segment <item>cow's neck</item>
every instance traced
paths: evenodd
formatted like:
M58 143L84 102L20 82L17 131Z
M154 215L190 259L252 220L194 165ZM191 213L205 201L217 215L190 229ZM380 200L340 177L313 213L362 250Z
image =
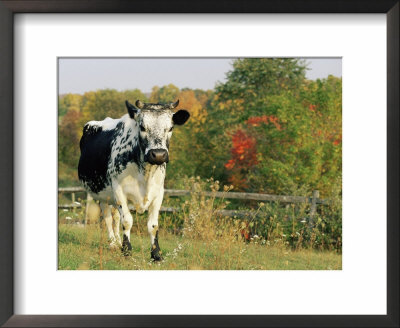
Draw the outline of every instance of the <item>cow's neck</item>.
M144 195L143 202L145 205L148 201L150 193L151 194L159 191L163 188L164 184L165 174L165 169L166 163L160 166L148 164L144 166L143 176L144 188Z
M165 174L166 169L166 165L165 163L161 165L154 165L146 164L144 167L143 174L142 172L143 176L145 182L148 187L151 187L151 185L159 186L164 184Z

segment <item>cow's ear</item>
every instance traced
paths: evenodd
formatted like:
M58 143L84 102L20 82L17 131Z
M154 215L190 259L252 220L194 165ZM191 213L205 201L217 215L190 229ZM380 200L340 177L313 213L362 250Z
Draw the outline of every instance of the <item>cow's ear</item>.
M125 102L126 108L127 106L128 113L130 117L130 118L135 119L137 112L138 114L138 109L136 108L126 100Z
M173 114L173 120L174 124L178 125L182 125L189 119L190 115L188 111L183 109L180 110Z

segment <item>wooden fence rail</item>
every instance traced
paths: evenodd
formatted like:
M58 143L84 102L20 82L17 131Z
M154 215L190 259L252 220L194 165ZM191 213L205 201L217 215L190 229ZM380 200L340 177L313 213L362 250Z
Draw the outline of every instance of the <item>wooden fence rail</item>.
M276 201L284 203L308 203L312 204L313 200L316 204L329 205L329 200L319 199L319 191L314 191L312 197L297 196L283 195L277 195L254 193L232 192L214 192L204 191L200 193L206 196L219 198L230 199L255 200L258 201ZM165 189L163 194L173 197L177 197L190 195L194 191L185 190ZM63 193L68 193L87 192L83 187L62 187L58 189L58 192Z
M273 202L275 201L285 203L306 203L310 204L310 213L309 224L313 225L313 219L317 211L317 205L328 205L331 201L327 199L319 199L319 190L314 190L311 197L284 195L277 195L254 193L232 192L214 192L204 191L199 193L205 196L218 198L264 201ZM75 193L83 192L87 191L82 187L64 187L58 189L58 193L71 193L72 204L59 204L57 208L64 209L74 209L84 206L75 201ZM253 217L257 214L253 211L225 210L221 210L216 212L224 216L228 216L232 217L235 216L243 218L246 217ZM164 194L171 197L178 197L190 195L194 191L185 190L165 189ZM180 209L167 207L162 207L160 211L163 212L178 212Z

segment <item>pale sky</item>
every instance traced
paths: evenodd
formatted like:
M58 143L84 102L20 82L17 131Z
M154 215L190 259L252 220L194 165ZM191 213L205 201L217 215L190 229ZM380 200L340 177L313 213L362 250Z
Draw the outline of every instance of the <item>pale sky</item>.
M231 68L233 59L221 58L177 58L171 59L149 58L59 58L59 94L72 93L82 94L88 91L94 91L98 89L116 89L120 91L130 89L139 89L143 92L150 92L154 85L163 86L171 83L180 88L205 89L213 89L218 81L224 83L226 74ZM342 77L342 63L341 58L305 58L309 69L306 75L308 79L326 78L330 74L338 77Z

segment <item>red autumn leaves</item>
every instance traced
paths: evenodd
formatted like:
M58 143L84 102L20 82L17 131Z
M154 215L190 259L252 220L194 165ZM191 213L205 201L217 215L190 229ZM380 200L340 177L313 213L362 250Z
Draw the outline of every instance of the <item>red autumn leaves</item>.
M225 163L225 167L229 172L229 182L233 184L237 190L244 190L250 187L248 184L249 178L249 174L255 166L259 164L257 157L257 140L256 136L260 133L253 129L265 125L270 125L271 128L275 128L278 132L284 130L277 116L271 115L251 116L246 122L246 128L239 128L231 134L232 147L231 150L231 158ZM324 130L322 126L315 131L310 132L315 136L331 143L335 146L340 145L342 141L341 134L328 129ZM309 105L308 109L312 112L319 114L316 105Z
M258 164L257 155L257 145L256 138L254 137L248 132L238 128L231 136L232 140L231 158L225 165L226 169L232 171L229 180L237 189L244 189L248 187L246 181L246 173L249 169ZM281 130L281 126L278 122L278 118L272 115L262 115L264 116L250 117L246 122L249 127L256 127L262 124L272 124L279 130Z
M245 168L253 166L257 164L256 151L256 142L255 138L250 136L245 132L239 128L232 136L232 146L231 153L232 157L224 166L231 171L234 167L239 168Z
M271 123L279 130L281 130L281 127L279 123L278 124L278 119L276 116L272 115L262 115L264 116L250 117L246 122L249 126L253 126L255 127L260 126L261 123L265 123L266 124Z

